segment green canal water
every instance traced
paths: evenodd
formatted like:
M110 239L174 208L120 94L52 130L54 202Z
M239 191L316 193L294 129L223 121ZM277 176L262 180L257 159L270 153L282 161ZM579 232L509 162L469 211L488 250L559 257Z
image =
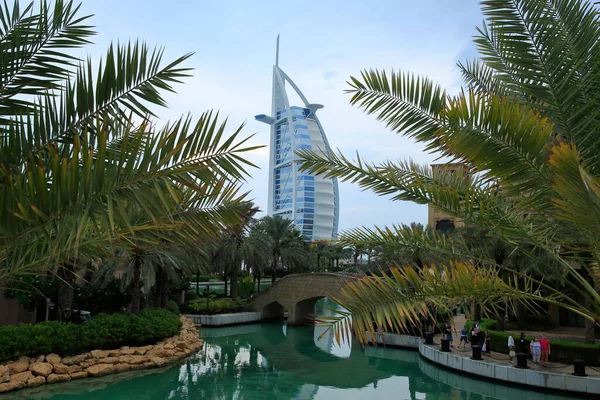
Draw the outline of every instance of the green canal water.
M321 400L386 399L468 399L555 400L569 398L557 395L525 390L474 379L446 371L422 360L416 351L378 348L362 348L355 343L335 345L330 334L318 339L324 328L302 327L290 327L280 324L253 324L219 328L202 328L201 335L205 340L205 348L184 362L165 369L134 372L46 386L14 393L0 398L69 400L182 399L234 399L238 400L305 399ZM317 312L326 314L325 303L319 302Z

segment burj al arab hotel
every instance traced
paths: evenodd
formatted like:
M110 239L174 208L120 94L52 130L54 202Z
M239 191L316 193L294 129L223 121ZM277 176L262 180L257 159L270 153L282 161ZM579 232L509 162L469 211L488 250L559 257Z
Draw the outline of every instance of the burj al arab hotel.
M256 120L270 125L270 143L268 215L291 219L308 242L319 239L331 239L337 236L339 217L339 195L337 179L331 179L300 172L298 158L295 154L296 150L307 149L317 152L331 153L331 149L322 126L316 114L323 106L319 104L310 103L298 87L279 66L279 35L277 39L276 59L273 69L272 107L271 115L260 114L255 116ZM293 89L304 104L301 106L289 104L286 88L286 83Z

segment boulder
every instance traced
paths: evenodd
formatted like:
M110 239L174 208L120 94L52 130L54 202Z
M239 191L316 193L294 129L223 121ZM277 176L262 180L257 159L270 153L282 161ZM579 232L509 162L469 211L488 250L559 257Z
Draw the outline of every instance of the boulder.
M67 357L62 359L62 363L69 366L71 365L80 364L85 361L89 359L92 355L89 353L85 353L83 354L71 357Z
M150 351L146 353L146 356L151 357L170 357L174 355L176 351L168 349L167 349L160 347L156 347Z
M9 383L4 383L0 384L0 393L3 393L11 391L19 388L22 387L22 382L20 385L16 383L12 382L7 382Z
M143 355L147 352L153 348L154 347L150 345L148 346L143 346L135 348L134 349L134 354L137 355Z
M119 355L132 355L135 353L136 349L127 347L128 348L121 348L119 351Z
M23 372L28 370L29 368L30 357L21 357L16 361L12 363L7 364L11 374L15 374Z
M39 376L47 377L51 373L53 372L53 367L51 364L47 363L39 362L35 362L37 363L32 364L29 369L34 375Z
M51 383L55 383L60 382L69 381L71 378L69 374L56 374L52 373L46 378L46 382L50 384Z
M89 375L88 371L81 371L77 372L74 373L70 374L71 379L78 379L87 377Z
M100 376L110 374L114 372L115 370L113 365L111 364L99 364L88 367L87 370L91 376Z
M114 367L114 371L117 372L122 372L131 370L131 365L127 363L123 363L121 364L115 364Z
M68 373L71 374L82 371L83 368L80 366L78 365L68 366Z
M50 353L52 354L49 354L45 357L47 362L53 365L57 364L61 362L61 357L58 355L54 353Z
M29 371L24 371L26 372L22 372L15 374L11 374L10 378L10 382L16 383L18 384L22 382L24 386L29 379L33 378L33 374Z
M30 360L30 364L37 363L43 363L45 360L45 356L43 355L41 355L35 358L31 358Z
M37 376L32 378L27 381L27 386L29 387L33 387L41 385L46 383L46 378L43 376Z
M92 350L90 353L92 357L99 359L104 358L109 356L109 351L99 350Z
M119 358L121 357L114 357L110 356L112 357L106 357L101 360L98 361L101 361L102 363L111 364L115 364L119 363Z
M162 366L168 363L168 360L162 357L150 357L149 359L152 364L157 367Z
M169 343L168 343L163 346L165 350L166 349L175 349L175 345L171 342Z
M134 355L130 355L128 356L123 356L119 357L119 363L138 364L148 361L148 359L146 356Z
M5 365L0 365L0 383L2 383L6 382L10 380L10 369Z
M98 364L103 364L102 360L98 359L89 359L87 360L79 363L79 365L84 369L92 366Z
M68 374L71 372L70 369L75 367L79 368L79 371L81 371L81 367L77 366L67 366L61 363L57 363L59 364L54 364L53 367L54 373L59 374Z

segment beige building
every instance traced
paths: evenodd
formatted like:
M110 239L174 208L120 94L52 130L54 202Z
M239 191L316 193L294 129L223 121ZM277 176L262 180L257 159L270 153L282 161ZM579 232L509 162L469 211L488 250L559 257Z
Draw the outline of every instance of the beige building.
M451 216L431 205L428 205L428 224L431 228L441 232L446 232L451 231L455 228L464 226L464 223L459 219L453 216ZM460 174L464 175L465 179L469 179L470 173L468 166L466 164L458 163L447 163L443 164L433 164L431 165L434 175L438 172L446 172Z

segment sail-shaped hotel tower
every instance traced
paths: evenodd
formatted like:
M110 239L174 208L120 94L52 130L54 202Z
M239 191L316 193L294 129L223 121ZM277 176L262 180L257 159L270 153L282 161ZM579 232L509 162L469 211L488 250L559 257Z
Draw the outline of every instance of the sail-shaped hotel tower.
M273 71L272 107L271 116L263 114L255 116L256 120L270 125L270 146L268 216L278 216L292 220L297 228L308 241L333 238L337 236L339 217L339 199L337 179L329 179L299 171L299 163L295 151L301 149L310 149L316 152L332 152L320 122L316 114L317 110L323 108L323 105L310 103L298 87L279 66L279 35L277 39L276 59ZM290 106L286 89L286 83L295 91L303 103L303 106Z

